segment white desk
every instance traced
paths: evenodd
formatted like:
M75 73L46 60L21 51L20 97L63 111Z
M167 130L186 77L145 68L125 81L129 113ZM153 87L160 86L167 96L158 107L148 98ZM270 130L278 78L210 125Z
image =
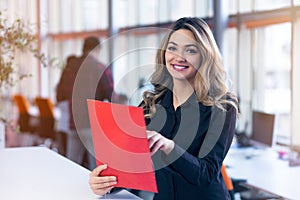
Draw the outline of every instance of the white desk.
M300 179L300 166L296 167L289 167L288 161L278 159L278 155L276 151L270 148L263 149L243 148L234 148L236 147L230 149L228 154L224 162L228 167L227 171L229 175L233 178L242 178L247 179L247 183L277 194L290 199L296 200L300 199L300 191L299 187Z
M88 183L90 171L82 167L52 151L44 147L27 147L25 148L9 148L0 150L0 199L7 200L79 200L100 199L91 190ZM106 199L141 199L125 190L121 190L120 192L106 195Z

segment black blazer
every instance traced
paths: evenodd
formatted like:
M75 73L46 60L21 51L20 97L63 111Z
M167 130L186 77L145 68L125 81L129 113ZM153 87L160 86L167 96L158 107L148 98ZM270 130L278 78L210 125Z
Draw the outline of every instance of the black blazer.
M150 120L146 120L148 130L154 130L160 133L167 138L174 140L175 144L174 150L167 156L163 153L159 151L152 157L155 168L156 178L159 192L154 195L154 200L198 200L202 199L209 200L214 200L231 199L227 190L221 174L221 166L231 144L234 135L236 120L236 112L235 108L230 106L227 108L225 120L220 129L221 133L214 144L212 144L212 149L208 154L201 158L198 157L199 151L210 124L212 111L212 107L206 106L197 101L196 94L193 94L185 103L178 107L175 112L173 105L173 95L171 91L167 91L159 100L157 106L157 111L154 117Z

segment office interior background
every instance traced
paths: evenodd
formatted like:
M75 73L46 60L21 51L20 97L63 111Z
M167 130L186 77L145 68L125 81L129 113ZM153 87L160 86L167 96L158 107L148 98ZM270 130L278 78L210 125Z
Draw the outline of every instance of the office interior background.
M276 119L274 133L275 142L300 148L300 123L296 123L300 116L300 49L300 0L184 0L152 0L148 1L134 0L0 0L0 9L3 16L7 16L8 21L20 18L33 25L39 42L39 51L44 53L48 56L56 59L57 65L50 67L42 67L38 61L22 54L17 57L18 67L17 72L31 74L32 76L16 83L14 87L1 91L2 105L4 115L9 118L13 118L17 113L11 111L11 99L14 93L21 93L29 99L33 99L37 96L49 97L55 102L55 87L59 80L66 58L71 55L80 55L84 38L91 35L99 37L102 42L102 49L99 57L102 62L113 66L113 74L116 92L126 94L129 98L130 104L137 105L141 99L141 93L148 85L149 76L153 69L156 50L168 26L172 22L181 17L188 16L201 17L210 24L215 34L224 59L224 65L232 82L232 90L239 96L241 112L237 129L251 133L251 111L256 110L276 114Z

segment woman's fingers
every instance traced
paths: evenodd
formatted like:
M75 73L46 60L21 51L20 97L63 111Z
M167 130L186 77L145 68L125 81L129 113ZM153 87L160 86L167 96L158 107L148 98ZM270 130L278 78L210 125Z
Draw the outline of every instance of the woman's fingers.
M166 138L157 132L155 131L147 131L149 146L151 154L152 155L153 155L159 150L165 151L164 152L165 154L169 154L174 148L175 143L171 140Z
M155 154L158 150L162 148L164 144L161 140L157 140L152 146L150 149L151 153L151 156Z
M113 183L115 184L117 180L115 176L98 176L96 177L91 177L90 181L91 183L92 184L103 185L103 187L106 187L111 186L106 183Z
M91 182L91 187L94 189L103 189L114 186L116 183L117 185L117 181L115 176L106 176L104 177L97 177L93 178L93 180Z
M108 176L106 177L102 177L92 178L94 179L90 181L90 186L93 192L98 195L103 195L110 191L117 183L116 178L117 177L112 176Z
M99 176L100 173L107 168L107 165L101 165L96 168L90 173L90 178L89 183L91 188L95 194L99 195L103 195L107 193L109 191L117 184L117 180L115 176Z
M102 164L104 165L100 165L93 170L90 175L91 176L98 176L99 175L101 171L105 170L107 168L107 164Z
M148 136L149 148L152 149L156 142L159 140L160 134L156 133L158 132L152 131L147 131Z
M158 133L154 131L149 131L148 136L150 135L149 139L148 137L149 146L151 153L151 155L155 154L164 144L164 137L162 136Z
M102 188L100 189L96 189L92 191L97 195L101 195L101 196L108 193L108 192L115 187L112 187L114 186L103 189Z

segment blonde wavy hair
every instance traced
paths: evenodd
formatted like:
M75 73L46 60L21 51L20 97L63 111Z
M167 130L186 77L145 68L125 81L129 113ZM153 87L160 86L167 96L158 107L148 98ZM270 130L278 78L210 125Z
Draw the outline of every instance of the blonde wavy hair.
M150 118L155 114L156 110L155 105L160 97L165 93L167 89L173 89L173 80L166 67L165 54L168 43L171 36L174 32L180 29L185 29L191 31L198 42L201 56L199 69L195 77L194 86L198 101L207 106L216 106L226 111L226 106L229 104L235 107L238 113L237 99L234 94L230 93L226 84L227 78L222 62L222 58L211 31L206 22L199 18L193 17L194 18L188 17L186 18L182 18L176 21L169 29L162 41L156 55L156 63L155 70L151 77L151 82L154 87L154 91L145 91L143 95L143 101L142 106L146 112L145 113L145 118Z

